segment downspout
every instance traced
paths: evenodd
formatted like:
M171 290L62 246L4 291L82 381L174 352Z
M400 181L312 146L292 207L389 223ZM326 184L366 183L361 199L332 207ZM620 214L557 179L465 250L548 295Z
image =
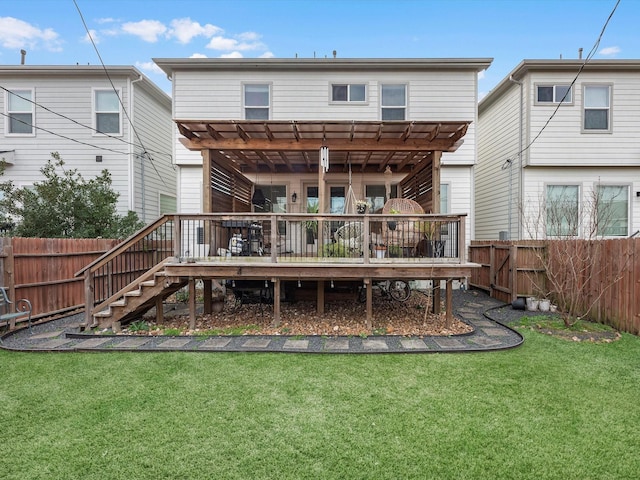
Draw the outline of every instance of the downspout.
M524 83L515 79L511 74L509 80L514 83L518 84L520 87L519 120L519 135L518 158L518 190L519 198L522 199L522 174L523 162L522 158L523 150L523 119ZM511 196L512 180L512 168L510 168L510 176L509 187L510 191L509 206L509 235L511 239L512 217L511 212L513 200ZM517 239L521 239L521 215L518 215L519 220L517 226Z
M135 194L136 190L135 185L135 164L136 156L134 148L134 135L132 135L132 131L133 127L130 124L128 138L129 148L129 205L128 209L132 211L136 211L136 207ZM129 79L129 92L128 105L129 115L132 120L134 119L134 84L143 80L143 76L139 74L138 78L133 80ZM141 203L141 220L146 223L146 215L144 191L144 154L141 157L141 166L142 170L141 175L142 194Z

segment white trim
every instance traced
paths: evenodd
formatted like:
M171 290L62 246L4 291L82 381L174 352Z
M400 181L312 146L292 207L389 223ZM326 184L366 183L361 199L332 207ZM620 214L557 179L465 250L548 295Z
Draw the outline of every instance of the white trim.
M36 125L35 92L35 88L23 88L19 87L14 89L8 87L5 93L5 137L36 137ZM9 109L9 98L11 93L17 96L24 96L25 92L29 92L31 96L30 102L31 106L31 112L21 111L12 112L15 113L31 113L31 133L14 133L10 132L10 115L11 113Z
M94 130L92 133L93 136L103 137L110 136L123 136L123 115L121 102L122 98L122 92L120 88L115 89L109 88L92 87L91 91L92 117L92 126ZM119 132L115 133L110 132L100 133L97 132L97 113L116 113L112 111L98 112L96 109L96 92L108 92L117 94L118 100L119 130Z

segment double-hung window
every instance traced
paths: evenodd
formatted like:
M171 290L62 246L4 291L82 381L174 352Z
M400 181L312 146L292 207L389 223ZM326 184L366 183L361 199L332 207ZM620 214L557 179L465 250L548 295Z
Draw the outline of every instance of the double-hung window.
M366 84L332 84L331 89L331 102L365 102L366 98Z
M546 190L545 218L546 222L546 235L550 237L570 237L579 235L579 189L578 185L547 185Z
M611 127L611 111L610 107L611 93L611 85L584 85L584 100L583 127L585 131L610 131Z
M536 92L536 102L540 104L573 103L571 85L537 85Z
M95 128L99 134L106 134L119 135L122 133L121 126L122 126L119 93L111 89L105 90L96 89L94 92L94 116Z
M405 84L383 84L381 88L381 120L406 120L407 97Z
M269 120L270 100L270 88L269 84L244 84L244 110L246 120Z
M629 229L629 187L616 185L599 185L597 188L597 233L601 236L627 236Z
M34 135L34 120L35 116L34 111L33 94L33 90L14 90L7 93L7 133L13 135Z

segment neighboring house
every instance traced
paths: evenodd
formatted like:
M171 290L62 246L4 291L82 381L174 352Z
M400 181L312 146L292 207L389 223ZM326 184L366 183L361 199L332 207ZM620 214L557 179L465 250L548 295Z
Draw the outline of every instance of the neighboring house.
M111 173L113 189L119 194L117 208L119 215L134 210L144 222L149 222L164 212L176 212L176 171L172 159L172 143L171 98L133 66L45 66L18 65L13 66L0 66L0 113L4 114L0 126L0 155L8 164L2 180L12 180L16 186L28 186L43 179L40 170L51 157L51 152L59 152L65 163L65 168L76 169L87 179L94 178L105 168Z
M428 213L467 213L466 233L469 241L474 224L473 197L473 171L476 161L477 75L491 64L491 59L332 59L154 59L173 81L173 116L177 123L175 138L179 193L178 208L180 212L220 211L215 205L207 207L207 195L202 194L203 162L200 149L189 145L190 151L183 147L181 141L189 137L192 126L184 122L203 120L215 123L232 121L261 120L267 125L271 122L318 122L317 128L330 130L331 122L363 123L372 122L373 138L378 124L393 121L404 122L409 129L414 122L465 122L464 142L452 153L442 152L439 190L432 192L440 197L434 206L429 193L419 200ZM281 212L305 212L306 206L324 194L324 211L341 213L348 191L348 156L352 167L352 188L357 198L366 199L373 205L372 211L379 210L387 199L383 172L388 165L393 172L391 196L408 196L397 188L407 183L422 158L419 151L399 151L392 157L386 152L373 155L365 148L357 153L338 153L342 168L331 167L325 178L325 192L318 192L318 152L293 159L276 155L277 161L258 153L257 160L238 159L238 164L251 183L257 184ZM348 130L336 136L349 138ZM256 136L266 138L270 133L260 132Z
M595 235L612 238L633 235L640 227L640 142L640 60L574 60L524 60L479 103L478 148L478 163L475 173L475 239L520 239L571 236L590 237L590 226L595 228Z

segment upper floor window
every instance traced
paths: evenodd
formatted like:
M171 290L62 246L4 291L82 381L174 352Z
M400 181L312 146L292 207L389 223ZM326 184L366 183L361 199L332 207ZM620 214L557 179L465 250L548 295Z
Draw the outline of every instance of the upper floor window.
M610 106L611 86L607 85L586 85L584 88L584 105L583 124L584 130L597 131L610 131Z
M381 120L405 120L407 103L406 98L406 85L402 84L383 84L381 90Z
M113 90L94 90L94 102L95 128L99 133L106 134L121 134L121 121L119 93Z
M269 120L270 96L270 86L267 84L244 84L244 98L245 120Z
M578 185L547 185L546 190L545 218L546 222L546 235L550 237L560 237L577 236L579 232L579 189Z
M33 90L16 90L7 93L7 117L8 121L7 130L7 134L24 135L34 135L34 115Z
M366 88L365 84L332 84L332 96L331 100L334 102L364 102L366 99Z
M596 208L597 212L597 234L603 236L627 236L629 229L629 187L616 185L599 185L597 188L597 203Z
M536 90L537 94L536 101L539 103L572 103L572 90L571 85L538 85Z

